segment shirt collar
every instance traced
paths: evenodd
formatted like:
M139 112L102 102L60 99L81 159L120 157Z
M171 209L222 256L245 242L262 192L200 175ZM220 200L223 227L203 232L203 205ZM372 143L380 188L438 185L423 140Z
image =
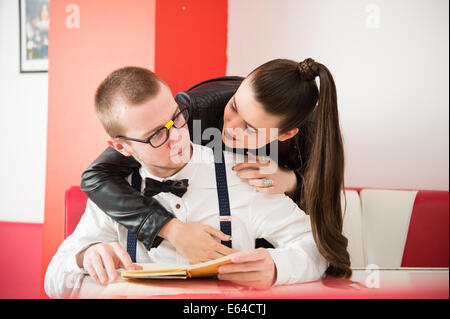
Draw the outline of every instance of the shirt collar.
M140 173L143 179L147 177L160 181L164 181L169 179L174 180L189 179L189 189L210 188L216 188L215 168L214 161L214 151L208 147L195 144L191 142L193 152L190 160L182 169L175 174L166 178L157 177L151 174L141 166ZM225 152L225 157L227 169L227 183L229 187L238 184L242 184L242 180L238 176L235 171L230 170L232 166L243 161L243 156L229 152Z

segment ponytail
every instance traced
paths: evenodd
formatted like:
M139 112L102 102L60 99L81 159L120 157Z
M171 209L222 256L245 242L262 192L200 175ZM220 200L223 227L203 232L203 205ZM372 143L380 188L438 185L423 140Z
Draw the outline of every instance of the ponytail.
M343 220L341 202L341 193L344 189L344 151L339 122L335 84L331 74L325 66L309 58L299 64L299 70L306 80L312 80L315 76L319 76L320 82L319 96L317 105L316 124L315 132L305 173L303 188L303 192L305 196L306 210L310 216L313 235L320 252L330 263L325 275L348 278L353 274L350 265L350 257L347 251L348 239L342 234L343 226Z
M352 273L350 266L350 259L347 251L348 239L342 234L343 220L341 204L341 193L344 189L344 153L338 115L336 90L333 78L328 69L323 65L311 59L307 59L300 63L285 59L277 59L265 63L254 70L248 75L257 101L261 103L267 112L281 116L280 134L295 128L300 128L301 138L307 148L299 151L307 156L306 167L302 167L303 173L303 181L301 187L301 198L302 208L310 217L313 235L319 251L330 264L325 274L335 277L350 277ZM305 128L306 119L315 112L314 128L310 130ZM317 86L315 79L318 75L320 79L320 92Z

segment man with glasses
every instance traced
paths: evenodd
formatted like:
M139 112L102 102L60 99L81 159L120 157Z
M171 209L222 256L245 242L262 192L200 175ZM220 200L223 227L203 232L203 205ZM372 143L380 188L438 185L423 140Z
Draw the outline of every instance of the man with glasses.
M127 179L136 190L152 196L177 217L171 220L171 227L161 229L160 234L164 239L159 246L149 250L124 227L101 211L92 201L88 200L85 212L74 233L63 242L48 267L45 279L45 290L50 297L75 297L83 277L87 273L99 283L104 284L118 279L117 267L131 270L141 268L135 262L185 265L190 263L175 247L174 242L186 240L176 232L178 223L201 225L222 240L222 244L214 240L215 249L224 255L243 250L232 258L233 263L220 268L218 279L227 280L250 287L267 288L273 285L319 280L327 268L327 262L319 253L312 235L309 217L288 197L283 194L268 194L257 192L249 185L240 179L232 169L236 155L224 151L222 159L225 163L217 163L216 156L210 148L191 143L187 124L189 110L181 103L175 101L167 84L150 70L134 67L127 67L112 72L102 83L96 91L96 113L109 136L107 142L114 149L126 156L132 156L143 166ZM274 245L274 249L255 249L255 238L265 238ZM211 235L203 231L206 245L211 245ZM219 231L223 224L229 226L228 230ZM228 212L227 216L222 215L224 207ZM117 198L124 201L128 198ZM193 232L191 236L199 236Z
M189 117L189 111L187 106L181 102L177 102L181 104L183 108L179 111L175 110L176 114L173 119L168 122L151 135L145 140L133 138L128 137L119 135L115 138L149 144L153 147L158 148L167 141L169 137L169 131L172 126L179 129L185 126Z

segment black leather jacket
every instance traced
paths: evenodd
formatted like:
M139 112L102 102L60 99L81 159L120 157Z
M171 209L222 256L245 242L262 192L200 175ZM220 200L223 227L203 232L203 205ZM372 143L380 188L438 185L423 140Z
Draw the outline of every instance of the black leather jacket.
M134 190L126 180L126 177L139 168L140 164L132 157L126 157L109 147L82 173L81 188L84 193L109 216L134 233L147 249L158 246L163 239L157 235L163 226L175 216L169 212L154 198L144 196ZM193 139L192 120L201 120L201 131L209 127L222 129L224 109L229 100L233 96L243 79L242 77L232 77L228 76L209 80L198 84L186 91L177 94L176 98L189 106L190 116L188 123L191 139ZM303 200L301 194L301 184L309 149L312 142L313 122L312 117L302 125L290 148L289 154L279 155L279 166L293 170L296 174L299 183L297 189L292 199L303 209ZM202 140L201 145L207 145L211 140Z

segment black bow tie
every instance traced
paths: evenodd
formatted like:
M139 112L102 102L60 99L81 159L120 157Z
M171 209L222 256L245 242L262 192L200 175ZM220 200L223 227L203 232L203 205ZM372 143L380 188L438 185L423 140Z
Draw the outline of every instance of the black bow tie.
M152 197L157 194L161 192L170 192L174 194L179 197L182 197L187 190L188 183L188 179L176 180L167 180L163 182L158 181L150 178L145 178L145 184L144 195L147 196Z

